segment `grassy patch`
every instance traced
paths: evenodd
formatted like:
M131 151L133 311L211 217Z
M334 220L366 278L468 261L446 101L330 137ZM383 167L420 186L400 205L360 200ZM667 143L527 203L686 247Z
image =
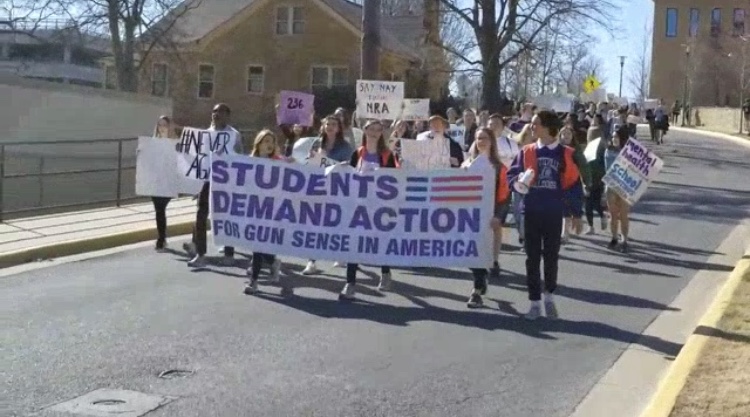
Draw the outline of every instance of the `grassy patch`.
M696 365L692 370L685 386L679 396L670 417L750 417L750 271L745 271L742 281L733 296L731 302L716 329L710 328L700 328L695 331L712 337L706 344Z

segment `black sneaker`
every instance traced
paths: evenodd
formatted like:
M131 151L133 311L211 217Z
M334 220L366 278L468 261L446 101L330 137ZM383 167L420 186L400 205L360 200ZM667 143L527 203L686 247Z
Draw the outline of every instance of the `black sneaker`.
M499 279L500 278L501 270L499 265L496 261L493 265L489 270L491 278L495 279Z
M628 243L627 241L623 241L621 244L620 249L622 253L627 253L629 249L628 247Z
M611 249L615 249L617 247L618 243L617 239L612 239L608 245L608 248Z
M482 281L482 284L480 288L476 290L481 295L486 295L488 290L488 280L486 276L485 276Z

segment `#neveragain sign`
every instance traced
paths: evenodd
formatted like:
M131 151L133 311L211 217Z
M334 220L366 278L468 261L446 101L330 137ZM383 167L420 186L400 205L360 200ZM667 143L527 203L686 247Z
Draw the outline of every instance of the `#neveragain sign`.
M335 260L373 265L424 267L447 267L484 268L491 264L492 233L489 226L493 214L494 176L491 171L472 172L455 170L415 171L384 169L362 173L341 165L328 170L315 166L294 164L239 155L212 155L211 206L212 231L215 243L259 252L310 259Z
M662 169L664 164L661 159L636 140L631 138L619 154L612 165L603 178L603 183L613 190L631 205L635 204L645 192L649 185Z

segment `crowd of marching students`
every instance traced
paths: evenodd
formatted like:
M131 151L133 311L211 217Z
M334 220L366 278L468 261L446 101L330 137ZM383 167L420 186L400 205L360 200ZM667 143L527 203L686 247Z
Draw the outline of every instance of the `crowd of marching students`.
M563 115L527 103L513 119L467 108L461 113L449 108L445 117L436 114L423 122L361 120L362 138L356 138L351 118L343 107L321 120L316 142L309 156L316 154L347 163L359 171L399 168L401 163L400 146L402 140L434 140L443 136L450 146L450 165L457 169L465 168L482 155L486 157L497 172L494 213L490 227L494 237L492 266L472 269L474 284L467 303L468 307L481 307L488 288L488 278L499 279L502 273L499 258L503 242L503 229L512 213L519 238L519 243L526 254L527 287L530 305L526 318L535 319L542 315L542 306L547 317L556 318L558 314L554 299L557 282L559 249L574 234L595 234L594 213L600 217L600 231L611 230L610 249L628 250L629 204L615 192L607 190L602 179L621 149L634 133L632 113L627 107L616 108L606 103L579 108ZM279 135L269 129L260 130L249 147L245 145L240 134L230 124L231 109L225 104L220 103L213 107L209 130L234 132L237 139L232 148L235 152L252 156L293 162L292 153L296 140L310 136L310 129L299 125L278 127ZM209 182L197 196L197 212L192 241L182 246L190 256L189 267L198 268L207 266L207 224L209 213ZM259 274L264 266L270 267L270 281L280 283L281 260L273 254L253 253L245 294L257 294ZM166 210L169 198L153 197L158 234L156 250L166 249ZM346 282L338 297L343 300L355 299L359 264L337 262L333 265L346 267ZM177 133L168 117L161 116L155 130L155 137L175 137ZM392 276L389 266L382 265L378 290L391 290ZM450 124L463 125L465 134L463 147L447 135ZM519 178L532 169L533 175L527 192L516 186ZM601 137L594 159L584 157L585 146ZM234 247L224 247L222 260L227 265L234 265ZM309 260L302 274L313 275L321 272L314 260ZM293 292L289 285L281 285L283 296Z

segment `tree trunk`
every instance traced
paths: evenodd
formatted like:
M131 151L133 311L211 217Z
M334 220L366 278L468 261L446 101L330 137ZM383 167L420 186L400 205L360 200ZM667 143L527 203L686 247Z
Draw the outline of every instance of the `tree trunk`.
M379 77L379 72L380 24L380 0L364 0L363 9L363 18L362 25L363 31L361 51L361 79L366 80L377 80Z
M483 83L482 88L482 107L488 110L492 113L501 111L500 82L500 67L497 59L489 59L484 64L484 70L482 79Z

